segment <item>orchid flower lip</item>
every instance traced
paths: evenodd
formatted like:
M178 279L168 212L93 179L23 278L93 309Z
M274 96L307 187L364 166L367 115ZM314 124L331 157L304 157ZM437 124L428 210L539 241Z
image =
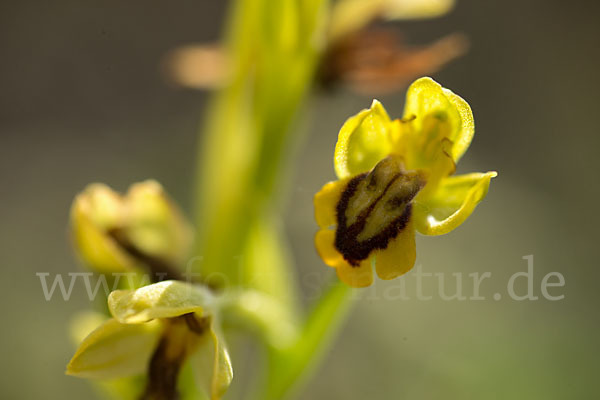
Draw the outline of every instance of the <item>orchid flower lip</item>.
M349 181L341 196L336 208L337 222L335 241L335 246L352 266L358 266L362 260L367 259L374 250L381 250L387 248L389 242L405 229L411 216L411 201L425 184L418 173L404 171L401 157L395 156L388 156L377 165L371 172L358 175ZM351 215L358 206L357 215ZM381 218L383 211L385 218Z

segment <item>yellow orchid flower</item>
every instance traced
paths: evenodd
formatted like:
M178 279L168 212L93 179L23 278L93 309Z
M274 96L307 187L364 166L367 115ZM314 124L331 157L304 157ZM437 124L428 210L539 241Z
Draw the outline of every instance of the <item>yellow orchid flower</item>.
M143 264L154 263L167 264L174 267L178 266L184 262L192 241L192 229L181 212L168 196L160 184L152 179L132 185L125 195L121 195L105 185L97 183L90 185L75 198L71 210L70 225L75 247L84 262L89 266L99 272L120 272L132 270ZM149 268L153 265L142 265ZM162 269L162 265L155 269Z
M67 374L86 378L113 379L147 373L149 378L144 398L175 398L178 371L189 358L203 387L212 400L220 399L228 388L233 376L229 356L220 333L213 308L215 299L208 289L178 281L163 281L134 290L118 290L111 293L108 300L109 309L113 317L104 322L84 339L67 367Z
M440 235L449 232L465 221L477 205L487 194L491 178L496 176L497 172L477 173L453 176L456 163L468 148L475 132L472 111L466 101L429 78L420 78L408 88L403 119L391 120L382 105L375 100L370 109L364 110L347 120L340 130L335 150L334 165L339 180L327 184L314 196L315 218L320 228L315 237L317 251L326 264L335 268L340 279L352 287L367 287L373 282L372 263L380 279L388 280L400 276L412 268L416 259L415 230L425 235Z

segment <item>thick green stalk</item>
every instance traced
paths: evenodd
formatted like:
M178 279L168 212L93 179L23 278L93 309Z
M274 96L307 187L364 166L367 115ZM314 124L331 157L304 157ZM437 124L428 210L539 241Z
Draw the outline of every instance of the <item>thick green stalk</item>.
M327 0L239 0L233 5L226 45L233 70L230 83L215 95L209 110L203 140L200 146L197 224L199 231L198 254L202 256L201 273L215 284L248 287L267 293L281 303L283 312L289 316L290 327L296 325L295 319L299 319L295 303L297 297L276 216L281 181L290 144L290 128L312 84L324 38L323 22ZM330 343L349 310L349 288L337 282L322 297L298 332L297 340L283 347L274 346L270 351L269 378L260 399L281 399L301 379L307 377ZM281 318L270 320L256 318L260 330L272 331L268 324L281 324Z
M207 122L200 148L197 222L199 237L198 255L203 256L199 270L216 285L226 280L225 284L256 287L278 297L294 292L285 265L268 266L263 262L259 267L248 261L246 254L255 241L250 237L258 232L270 237L277 236L277 219L271 217L278 204L278 189L288 149L290 128L311 85L319 54L319 29L323 11L322 0L301 1L297 0L265 0L241 1L235 3L232 11L226 45L233 70L230 83L215 95L207 115ZM256 278L268 274L268 281Z

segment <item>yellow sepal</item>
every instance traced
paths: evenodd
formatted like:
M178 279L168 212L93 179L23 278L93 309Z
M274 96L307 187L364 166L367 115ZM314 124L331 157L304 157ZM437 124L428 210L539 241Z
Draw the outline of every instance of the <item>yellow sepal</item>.
M86 378L92 378L111 379L145 373L150 358L159 339L161 327L158 321L146 324L133 325L123 324L114 319L109 319L88 335L80 345L67 367L66 374Z
M448 123L449 127L447 138L453 143L450 154L456 163L468 148L474 135L474 121L471 109L467 102L450 90L446 89L430 78L425 77L419 79L412 83L407 92L404 113L404 120L413 119L411 123L415 132L422 132L427 115L432 115Z

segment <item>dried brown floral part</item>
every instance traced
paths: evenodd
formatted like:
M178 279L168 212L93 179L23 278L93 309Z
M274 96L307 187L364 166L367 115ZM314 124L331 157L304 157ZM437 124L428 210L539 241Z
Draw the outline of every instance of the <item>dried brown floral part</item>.
M318 75L319 81L325 88L334 87L340 85L346 86L359 93L371 95L388 93L396 91L404 87L416 78L420 76L433 74L450 61L464 54L468 48L468 40L464 35L456 33L444 37L428 45L415 47L406 45L398 34L393 29L385 28L377 28L358 32L338 41L327 50Z

